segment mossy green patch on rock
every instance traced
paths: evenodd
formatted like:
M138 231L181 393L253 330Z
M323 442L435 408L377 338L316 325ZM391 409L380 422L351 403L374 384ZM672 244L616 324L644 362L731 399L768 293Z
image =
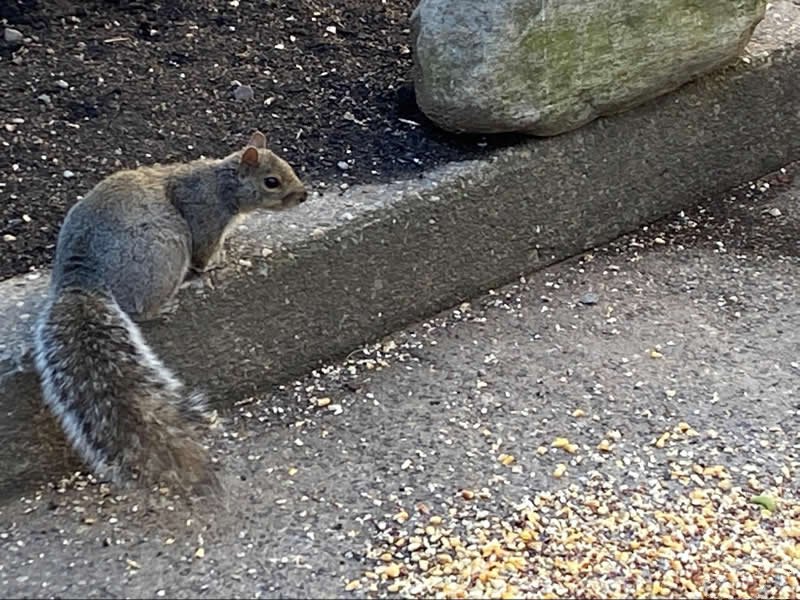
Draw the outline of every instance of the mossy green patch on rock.
M412 18L417 93L421 108L439 125L450 130L484 132L517 131L547 135L569 130L601 115L612 113L667 92L697 76L735 60L765 12L766 0L527 0L497 0L491 4L474 0L422 0Z

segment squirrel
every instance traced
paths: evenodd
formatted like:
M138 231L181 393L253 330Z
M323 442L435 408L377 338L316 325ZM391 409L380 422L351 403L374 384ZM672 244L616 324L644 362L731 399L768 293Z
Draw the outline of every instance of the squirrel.
M33 327L33 359L40 379L44 403L57 420L73 449L95 477L123 486L135 484L150 485L171 481L186 490L205 483L219 488L206 451L198 439L200 427L208 408L203 393L191 392L155 354L144 339L137 323L174 311L177 292L191 276L220 266L226 235L243 216L257 209L277 211L291 208L307 200L307 191L290 164L267 148L265 134L255 130L244 148L220 159L198 159L190 162L148 166L115 172L98 183L67 212L58 235L47 297Z

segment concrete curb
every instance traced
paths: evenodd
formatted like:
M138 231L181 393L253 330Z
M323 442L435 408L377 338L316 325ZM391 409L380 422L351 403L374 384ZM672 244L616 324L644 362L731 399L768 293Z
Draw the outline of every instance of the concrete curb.
M365 186L313 201L288 214L251 218L233 238L229 268L214 275L214 286L183 290L179 311L168 321L145 324L144 333L161 357L191 385L206 389L220 406L283 381L405 325L483 291L583 251L738 184L773 171L800 156L800 8L787 0L774 3L757 29L744 60L645 105L557 137L541 139L495 153L490 159L450 165L415 180L384 186ZM47 283L47 272L0 282L0 480L0 498L27 493L36 483L68 473L78 465L42 404L29 355L31 324Z

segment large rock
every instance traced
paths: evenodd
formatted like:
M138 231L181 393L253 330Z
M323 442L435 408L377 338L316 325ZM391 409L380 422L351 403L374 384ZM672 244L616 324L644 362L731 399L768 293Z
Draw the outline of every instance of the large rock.
M624 110L672 90L699 75L715 70L737 58L765 13L766 0L421 0L411 17L417 101L422 111L442 128L456 132L494 133L515 131L538 135L552 135L573 129L601 116Z

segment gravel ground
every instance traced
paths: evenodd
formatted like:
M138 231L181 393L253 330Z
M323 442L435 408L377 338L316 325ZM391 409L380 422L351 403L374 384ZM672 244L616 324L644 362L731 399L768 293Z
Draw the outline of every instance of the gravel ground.
M227 481L225 502L186 506L163 490L149 499L116 496L104 486L75 477L0 507L0 584L7 597L465 597L756 597L797 598L800 593L800 460L798 383L800 374L800 234L798 164L596 251L562 263L398 333L268 395L242 399L230 414L221 415L211 441Z
M10 43L0 34L0 67L4 74L0 93L0 279L48 264L60 221L68 207L100 179L115 170L144 164L226 154L239 146L254 127L268 133L271 146L285 156L312 187L319 188L410 177L442 162L480 156L492 148L514 142L514 136L453 136L437 129L418 112L413 97L408 19L417 0L268 0L240 2L228 0L5 0L0 3L0 20L22 35L23 41Z

